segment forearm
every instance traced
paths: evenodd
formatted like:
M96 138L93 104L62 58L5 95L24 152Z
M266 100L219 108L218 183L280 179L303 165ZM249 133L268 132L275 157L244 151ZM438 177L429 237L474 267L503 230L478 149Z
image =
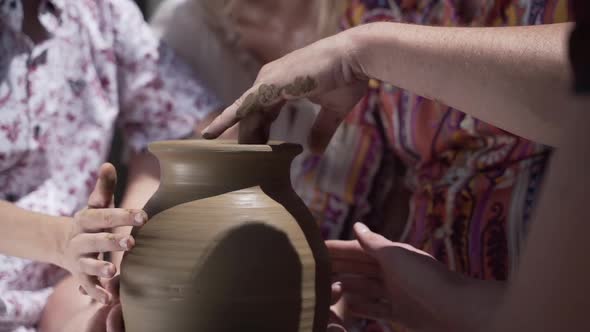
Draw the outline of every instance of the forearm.
M60 254L63 250L62 245L68 225L72 221L68 218L62 217L55 217L28 211L20 208L10 203L4 201L0 201L0 232L3 236L0 242L0 253L7 255L56 264L60 264L59 260Z
M127 185L124 196L121 203L121 208L136 209L141 209L156 191L159 185L159 167L158 162L154 156L148 153L141 154L134 154L130 159L128 167L129 169L129 176Z
M505 283L494 281L483 281L467 277L459 273L450 271L445 265L430 258L403 248L392 248L386 262L395 262L395 266L384 267L386 275L395 280L393 289L392 302L397 297L407 300L393 318L397 319L412 331L431 332L447 331L452 332L472 332L492 319L494 313L499 307L504 295Z
M60 281L55 287L54 291L48 300L39 322L38 329L42 332L48 332L85 331L82 327L88 322L89 316L88 310L93 307L102 306L99 304L92 304L92 300L88 297L81 294L78 290L79 284L73 277L69 276Z
M507 332L520 331L590 331L587 309L590 305L589 291L590 267L587 263L590 244L587 237L590 230L588 200L590 189L590 176L587 171L590 160L590 133L587 128L590 118L587 108L579 110L579 121L567 129L572 135L562 149L557 150L553 157L547 180L533 220L525 251L520 259L521 264L506 296L505 304L499 313L494 327L486 330Z
M467 279L458 284L456 288L448 288L446 293L434 300L437 301L443 301L444 295L444 303L439 303L438 312L438 316L446 328L446 331L459 332L470 332L477 331L483 326L488 326L501 306L507 286L506 282L487 280ZM439 329L432 329L433 332L442 331Z
M375 23L351 30L353 63L357 64L357 74L385 81L423 96L437 100L518 135L551 145L559 145L562 125L570 115L565 111L577 102L570 95L567 89L570 83L570 71L567 62L567 36L571 28L571 24L560 24L526 27L494 28L461 28L433 27L393 23Z
M155 157L147 152L142 154L133 154L129 162L129 175L128 182L123 199L121 203L121 208L132 209L142 209L158 188L159 184L159 166ZM123 257L123 252L113 252L111 258L112 263L119 267ZM130 234L133 227L120 227L114 231L119 234L123 233Z

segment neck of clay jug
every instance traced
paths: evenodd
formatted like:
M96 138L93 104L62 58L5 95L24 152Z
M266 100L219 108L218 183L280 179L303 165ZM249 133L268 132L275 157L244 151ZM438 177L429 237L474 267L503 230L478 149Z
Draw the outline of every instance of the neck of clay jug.
M292 190L290 182L290 165L294 157L302 151L301 147L294 144L280 143L265 145L241 145L220 141L171 141L153 143L149 149L158 158L160 166L160 187L149 204L153 214L178 204L256 186L265 187L284 187L288 190ZM159 201L155 207L153 201Z

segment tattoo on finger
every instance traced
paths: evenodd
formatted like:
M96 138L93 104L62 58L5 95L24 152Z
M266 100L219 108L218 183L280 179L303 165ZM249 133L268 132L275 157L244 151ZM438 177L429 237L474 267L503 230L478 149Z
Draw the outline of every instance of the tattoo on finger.
M246 96L244 100L236 112L238 119L242 119L249 114L254 113L263 112L265 108L278 102L280 99L283 92L288 95L294 97L299 97L309 93L318 87L315 79L310 76L303 77L299 76L292 82L282 87L278 87L273 84L262 84L255 93L253 92Z
M304 77L297 77L294 82L284 87L285 93L291 96L298 97L308 93L312 91L317 88L317 84L315 80L309 76Z

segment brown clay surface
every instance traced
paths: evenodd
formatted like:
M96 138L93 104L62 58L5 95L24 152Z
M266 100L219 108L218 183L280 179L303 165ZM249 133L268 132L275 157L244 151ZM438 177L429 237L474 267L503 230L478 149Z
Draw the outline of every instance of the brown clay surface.
M184 331L324 331L327 323L330 291L328 256L312 216L292 190L289 181L289 165L293 157L300 152L300 147L290 144L240 145L224 142L183 141L155 143L149 148L160 159L163 183L145 208L152 217L146 226L135 232L137 246L123 260L121 294L126 332Z

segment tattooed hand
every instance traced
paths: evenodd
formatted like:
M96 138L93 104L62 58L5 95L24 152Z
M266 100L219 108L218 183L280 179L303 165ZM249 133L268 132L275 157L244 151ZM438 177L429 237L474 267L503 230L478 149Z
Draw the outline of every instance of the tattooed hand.
M308 98L322 107L311 131L309 146L316 152L322 152L347 113L354 107L365 93L367 85L367 80L356 63L351 40L345 32L320 41L291 53L280 59L265 65L261 70L253 87L229 107L203 131L203 137L207 139L216 138L226 130L240 121L239 143L261 144L267 141L271 122L276 118L285 101L303 98Z

